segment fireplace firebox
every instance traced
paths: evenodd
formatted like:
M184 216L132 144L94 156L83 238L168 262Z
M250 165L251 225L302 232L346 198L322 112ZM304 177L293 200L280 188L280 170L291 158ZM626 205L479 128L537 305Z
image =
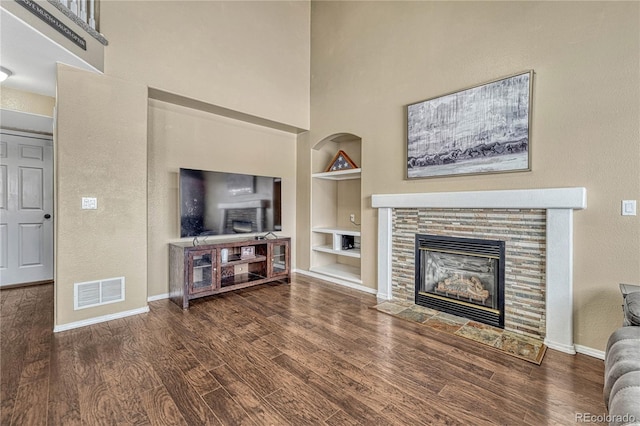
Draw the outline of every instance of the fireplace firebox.
M416 304L470 319L504 329L504 269L505 245L504 241L462 238L437 235L416 234L415 253L416 266L415 271L415 300Z

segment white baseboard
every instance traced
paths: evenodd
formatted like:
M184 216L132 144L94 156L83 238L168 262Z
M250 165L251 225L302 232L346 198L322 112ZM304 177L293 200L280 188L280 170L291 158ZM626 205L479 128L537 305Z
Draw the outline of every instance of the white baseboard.
M166 299L168 299L170 295L169 293L164 293L166 294L162 294L151 296L149 296L147 300L149 302Z
M325 275L316 273L309 271L296 269L293 272L305 275L323 280L329 282L347 287L360 291L371 294L377 294L377 289L374 289L357 284L351 282L346 280L343 280Z
M575 345L576 352L593 357L599 359L604 360L605 358L605 352L603 351L580 345Z
M65 324L59 325L54 326L53 332L55 333L69 330L96 324L108 321L122 318L149 312L149 306L144 306L144 307L127 311L102 316Z
M574 355L576 354L575 345L568 345L555 342L546 339L545 338L544 343L548 348L552 349L569 354Z

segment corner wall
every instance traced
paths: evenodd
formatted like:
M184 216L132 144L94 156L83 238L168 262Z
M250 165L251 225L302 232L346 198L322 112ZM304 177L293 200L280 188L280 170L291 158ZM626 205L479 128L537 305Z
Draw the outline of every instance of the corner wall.
M146 87L140 85L58 64L57 69L57 82L56 125L54 136L55 188L55 314L54 323L59 330L62 326L98 317L147 308L147 269L146 265L147 203L147 140L146 136L147 120ZM74 284L117 277L125 277L125 301L74 311ZM81 210L82 197L97 197L97 210Z
M574 304L575 342L579 345L602 350L611 331L621 324L619 282L640 283L640 217L620 216L622 199L640 199L640 122L640 4L632 2L316 2L312 3L312 38L311 131L301 139L299 165L300 189L310 188L311 147L327 135L344 131L362 136L362 197L369 201L371 194L585 186L588 194L588 208L574 215ZM406 180L406 105L530 69L535 70L531 135L532 172ZM376 212L365 204L362 214L362 285L376 288L377 231ZM309 264L309 244L299 247L299 268ZM299 204L299 218L309 218L309 204Z

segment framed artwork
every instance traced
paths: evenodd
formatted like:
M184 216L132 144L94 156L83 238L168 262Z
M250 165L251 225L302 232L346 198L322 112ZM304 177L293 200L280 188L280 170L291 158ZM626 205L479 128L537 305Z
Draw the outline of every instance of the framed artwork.
M509 172L530 170L530 125L533 71L528 71L413 104L407 106L407 179L451 176L471 174Z
M338 152L331 161L325 171L325 172L347 170L352 169L356 169L357 167L355 164L343 150L339 150Z

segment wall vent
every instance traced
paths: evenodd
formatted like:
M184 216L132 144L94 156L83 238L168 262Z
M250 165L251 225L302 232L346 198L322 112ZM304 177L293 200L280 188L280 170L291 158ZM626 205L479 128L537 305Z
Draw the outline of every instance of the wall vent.
M78 310L117 302L124 301L125 287L125 277L118 277L101 280L79 283L74 283L74 310Z

